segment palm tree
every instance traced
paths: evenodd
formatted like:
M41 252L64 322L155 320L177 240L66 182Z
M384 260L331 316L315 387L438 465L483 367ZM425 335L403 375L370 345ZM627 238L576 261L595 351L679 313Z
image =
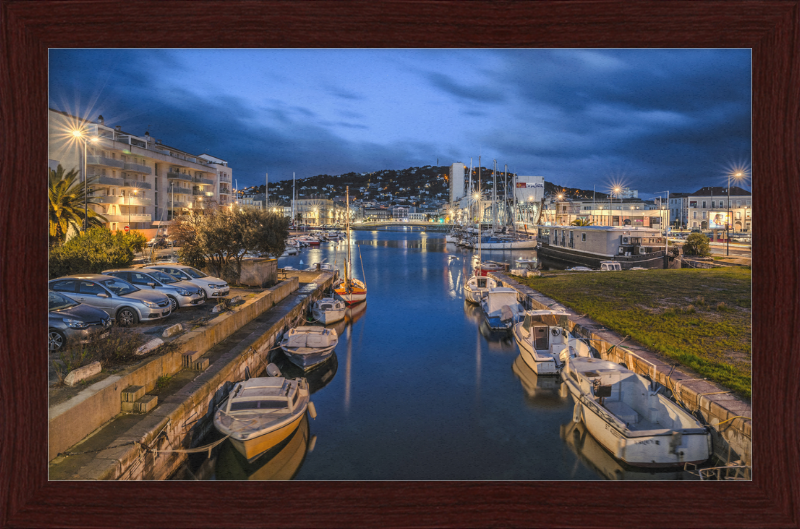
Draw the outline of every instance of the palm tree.
M83 227L86 198L84 192L84 185L79 179L79 174L74 168L66 173L60 163L56 170L49 169L49 233L51 240L51 244L58 244L64 241L70 227L78 231ZM107 221L103 216L88 208L88 226L101 225ZM87 183L91 185L91 178Z
M591 226L592 222L586 217L581 217L583 218L578 218L570 223L573 226Z

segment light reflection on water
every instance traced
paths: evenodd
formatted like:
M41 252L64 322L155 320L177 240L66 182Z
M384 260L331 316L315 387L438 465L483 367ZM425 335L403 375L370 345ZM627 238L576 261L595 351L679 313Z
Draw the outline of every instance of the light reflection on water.
M346 320L334 325L340 336L335 360L339 365L312 396L318 415L304 435L276 456L280 461L259 472L254 468L214 470L214 465L235 464L235 456L201 462L209 471L199 476L251 479L255 476L316 480L512 480L681 479L685 473L643 472L623 468L572 421L573 403L557 378L537 377L518 357L518 349L511 335L491 333L484 323L480 307L464 301L463 284L472 272L472 251L445 244L444 233L378 230L355 232L355 243L360 246L369 302L356 307ZM279 259L279 265L301 268L324 259L342 265L346 250L345 243L323 243L319 249L305 249L298 255ZM483 259L508 261L535 256L535 251L483 252ZM362 268L355 250L352 266L359 279ZM270 462L263 458L259 462L264 468Z

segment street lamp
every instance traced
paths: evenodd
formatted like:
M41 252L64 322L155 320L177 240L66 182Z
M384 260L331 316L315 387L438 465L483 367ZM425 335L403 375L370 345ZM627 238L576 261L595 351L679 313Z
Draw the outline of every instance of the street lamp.
M610 199L610 205L609 222L609 226L611 226L613 221L613 193L617 193L619 197L619 194L621 190L620 186L616 186L612 188L612 191Z
M84 192L85 215L84 220L84 233L88 228L88 197L87 178L87 139L82 130L76 129L71 132L75 138L82 141L84 146L83 166ZM88 141L95 142L100 139L97 137L90 137Z
M728 174L727 204L728 216L726 224L726 256L729 256L729 229L731 222L730 188L730 183L731 177L735 178L737 181L744 177L744 172L740 170L733 173Z

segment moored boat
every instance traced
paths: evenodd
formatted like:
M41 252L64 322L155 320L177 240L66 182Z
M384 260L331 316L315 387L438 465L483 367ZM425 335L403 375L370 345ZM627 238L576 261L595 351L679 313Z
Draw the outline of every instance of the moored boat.
M350 243L349 208L349 186L346 189L346 202L347 206L346 213L346 241L347 253L346 260L344 264L344 271L343 278L336 282L333 287L334 291L343 301L349 305L365 301L367 294L367 289L366 284L362 281L352 278L352 273ZM363 273L363 260L362 262L362 275Z
M312 304L312 316L318 321L326 325L342 320L345 316L346 306L342 301L331 298L321 298Z
M607 450L617 458L630 465L660 467L702 463L711 456L711 437L707 429L689 413L657 390L652 390L650 381L618 364L595 358L572 357L567 360L562 376L575 401L574 420L582 420L590 434Z
M338 342L338 333L333 329L327 329L323 327L311 326L299 326L286 332L280 343L280 347L291 362L304 370L308 370L327 360L332 354Z
M517 302L516 291L507 287L497 287L487 291L480 302L487 325L493 331L508 331L512 326L516 317L524 312L523 307Z
M310 394L308 384L304 378L288 379L281 377L261 377L239 382L235 384L226 400L214 415L214 425L221 434L227 435L234 448L248 460L253 460L291 435L297 428L310 405L312 417L317 415L310 401Z
M496 288L497 284L493 277L473 276L464 284L464 292L466 300L472 303L479 303L485 294L491 289Z
M567 314L548 310L526 311L522 320L514 325L513 334L520 350L520 355L528 366L538 375L557 375L560 368L568 357L575 356L591 357L591 351L586 344L562 327L545 323L543 317L563 316Z

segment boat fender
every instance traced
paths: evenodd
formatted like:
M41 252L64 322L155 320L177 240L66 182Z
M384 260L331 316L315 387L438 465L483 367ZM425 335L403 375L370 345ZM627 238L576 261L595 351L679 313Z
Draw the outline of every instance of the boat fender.
M250 376L250 371L249 366L247 366L245 367L244 376L246 381L250 379L251 375Z
M273 377L280 377L281 375L280 369L273 363L271 363L267 365L267 369L266 369L268 376Z
M308 406L308 412L312 419L316 419L317 414L315 406L313 402L309 401Z
M311 437L311 438L308 445L308 452L312 452L313 451L317 440L317 436L315 435Z
M580 402L576 402L573 411L573 422L577 423L581 421L582 406L581 406Z

